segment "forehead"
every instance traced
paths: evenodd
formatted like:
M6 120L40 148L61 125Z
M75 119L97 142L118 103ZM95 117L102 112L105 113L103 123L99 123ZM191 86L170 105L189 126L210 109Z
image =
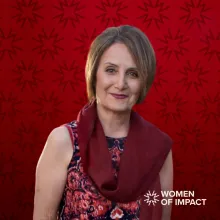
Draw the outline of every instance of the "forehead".
M119 66L124 66L128 67L132 66L134 67L136 66L133 58L132 55L126 45L121 43L116 43L112 45L103 53L103 54L101 58L100 63L104 64L108 62L114 63L115 64Z

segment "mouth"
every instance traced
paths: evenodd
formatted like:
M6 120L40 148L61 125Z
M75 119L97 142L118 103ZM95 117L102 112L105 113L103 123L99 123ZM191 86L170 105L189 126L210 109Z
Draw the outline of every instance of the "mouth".
M122 94L118 94L110 93L114 98L119 99L124 99L128 97L127 95Z

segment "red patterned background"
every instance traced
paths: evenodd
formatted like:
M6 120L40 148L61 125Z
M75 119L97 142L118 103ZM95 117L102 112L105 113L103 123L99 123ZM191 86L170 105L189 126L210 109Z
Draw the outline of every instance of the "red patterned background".
M169 134L174 140L173 150L174 164L174 190L194 190L196 198L207 199L205 206L173 206L172 219L179 220L220 220L220 158L219 154L220 140L220 20L219 12L220 8L220 0L45 0L0 0L0 127L1 131L0 146L0 219L32 219L35 176L35 170L37 162L46 140L51 130L55 127L75 119L77 113L86 101L84 73L85 60L89 46L94 37L107 27L123 24L135 25L146 33L155 48L158 62L156 79L145 103L135 108L142 116Z

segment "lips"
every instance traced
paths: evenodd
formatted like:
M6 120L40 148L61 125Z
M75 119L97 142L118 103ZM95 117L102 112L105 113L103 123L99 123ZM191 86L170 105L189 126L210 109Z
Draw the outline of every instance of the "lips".
M118 99L124 99L128 97L127 95L121 94L115 94L111 93L112 96Z

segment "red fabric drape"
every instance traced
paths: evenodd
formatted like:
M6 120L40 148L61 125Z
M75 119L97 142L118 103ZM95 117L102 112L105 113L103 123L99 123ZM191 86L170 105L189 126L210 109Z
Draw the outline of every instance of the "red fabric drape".
M107 27L123 24L135 25L146 33L155 48L158 62L156 79L144 104L135 108L143 117L156 125L170 135L174 140L173 150L174 162L174 190L195 190L195 199L207 199L205 206L173 206L172 219L220 219L218 210L220 198L220 158L219 154L220 138L220 38L220 20L219 16L220 2L216 0L138 0L134 1L110 0L46 0L1 0L0 5L0 176L0 193L1 197L0 212L0 219L31 219L33 210L34 182L36 164L48 135L53 128L76 118L77 113L86 102L84 71L85 60L89 46L94 37Z

